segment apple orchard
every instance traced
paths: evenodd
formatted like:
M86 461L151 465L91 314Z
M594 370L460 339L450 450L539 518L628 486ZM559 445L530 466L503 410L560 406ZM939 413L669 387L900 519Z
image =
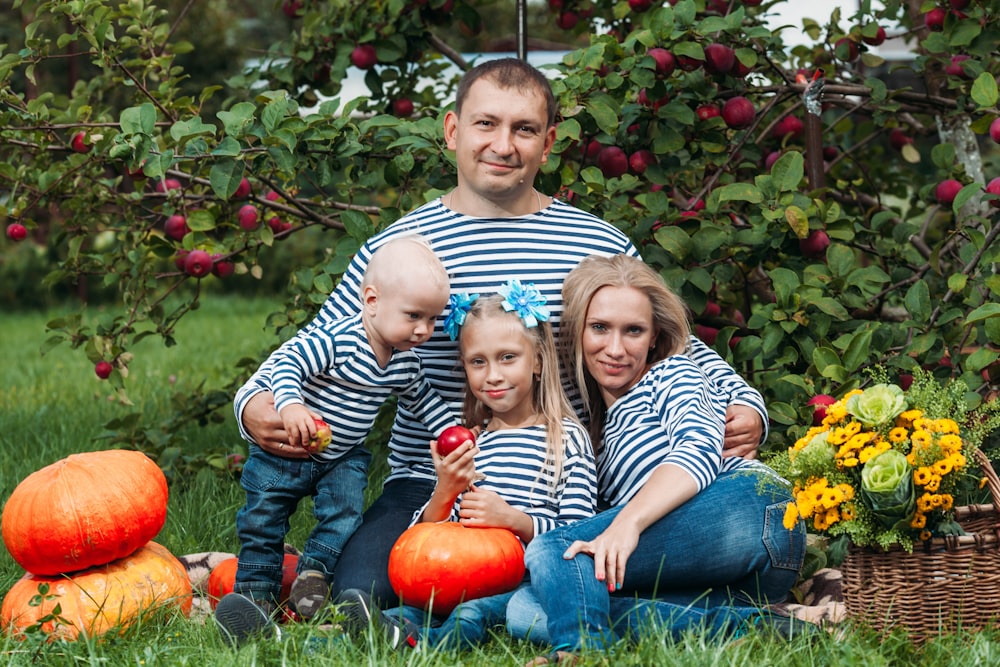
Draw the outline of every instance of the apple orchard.
M786 445L811 423L813 395L840 395L866 380L863 368L880 363L902 379L917 366L962 378L982 397L1000 384L1000 276L995 275L1000 227L1000 115L996 77L1000 71L1000 0L864 1L779 31L765 25L787 2L751 0L550 0L527 4L531 14L563 35L567 53L549 72L561 108L556 146L536 186L602 217L625 231L691 308L694 329L764 394L772 419L771 446ZM177 19L150 2L16 2L24 17L24 49L0 52L0 218L6 231L4 254L25 244L43 244L58 261L45 284L73 283L85 277L117 292L116 304L96 323L69 317L51 324L46 347L62 343L81 349L102 377L125 396L131 347L139 337L158 336L171 343L178 319L191 316L207 282L261 274L263 257L308 235L324 249L315 266L297 266L289 277L287 307L268 319L284 339L310 320L361 243L376 231L454 185L453 157L444 150L440 120L455 83L450 73L469 64L448 38L500 29L482 18L487 4L471 0L287 1L272 8L289 29L250 70L190 95L176 55L193 47L171 29ZM71 48L87 60L88 74L66 93L32 85ZM206 390L187 402L190 418L228 407L230 394L252 368L238 368L229 387ZM362 71L369 95L355 99L338 98L348 68ZM119 436L155 451L141 424Z

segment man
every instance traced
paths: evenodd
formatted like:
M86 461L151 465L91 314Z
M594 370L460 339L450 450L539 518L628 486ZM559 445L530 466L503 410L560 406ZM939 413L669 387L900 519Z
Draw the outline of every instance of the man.
M532 183L555 142L557 105L548 80L537 69L515 58L488 61L467 72L458 86L455 109L444 117L444 138L457 163L457 186L439 199L427 203L368 241L358 252L336 289L307 330L359 310L358 282L374 249L401 234L419 232L431 245L450 273L452 293L490 293L511 279L534 283L548 300L556 333L562 308L560 291L563 279L585 255L639 254L625 234L594 216L538 192ZM428 433L414 416L398 410L388 445L390 471L379 499L365 512L363 523L345 547L334 576L333 593L353 587L373 591L374 600L390 606L398 603L388 581L386 566L391 547L435 487L434 469L428 444L437 434ZM727 454L753 456L765 432L766 414L763 400L713 351L692 337L691 356L730 398L726 435ZM262 376L269 371L267 363L236 395L235 407L242 434L268 451L276 451L287 439ZM460 413L464 381L458 362L457 346L439 326L419 351L431 385Z

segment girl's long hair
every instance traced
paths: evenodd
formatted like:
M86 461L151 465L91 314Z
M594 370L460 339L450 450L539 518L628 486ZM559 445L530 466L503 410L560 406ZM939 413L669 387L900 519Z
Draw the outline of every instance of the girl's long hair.
M607 410L596 382L587 370L583 361L582 342L588 308L593 297L602 287L634 288L646 294L652 306L652 324L656 332L654 343L647 357L647 363L653 363L672 355L685 352L689 344L690 330L687 306L663 281L658 273L638 258L622 254L608 257L600 256L587 256L567 276L562 287L563 311L560 323L559 350L562 362L566 368L572 369L574 380L581 394L592 442L597 450L602 446L603 425Z
M529 339L540 364L540 372L534 383L533 407L543 418L546 428L547 460L551 462L555 472L553 484L557 483L561 476L565 452L563 420L567 418L578 421L576 414L566 395L561 381L556 348L550 324L546 322L539 322L536 326L528 328L516 313L505 311L502 306L503 298L499 293L480 297L470 306L466 321L470 318L485 320L491 318L506 318L517 322L519 330ZM480 425L492 419L492 411L470 391L467 386L463 404L463 419L466 424Z

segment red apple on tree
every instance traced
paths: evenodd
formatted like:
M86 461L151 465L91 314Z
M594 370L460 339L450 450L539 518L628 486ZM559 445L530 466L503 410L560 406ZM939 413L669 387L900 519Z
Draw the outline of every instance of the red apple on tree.
M698 118L704 121L721 115L721 109L715 104L707 103L698 106L695 111Z
M281 9L285 16L292 19L300 18L302 14L303 3L302 0L283 0L282 2Z
M997 195L997 197L990 200L991 205L995 207L1000 207L1000 176L991 180L985 187L985 193L993 195Z
M641 149L632 153L629 157L629 167L633 173L640 175L644 173L649 166L656 163L656 158L652 151L645 149Z
M836 402L836 400L833 396L826 394L819 394L811 398L806 404L810 406L814 406L813 419L813 425L818 426L822 423L826 416L826 407Z
M629 166L629 162L624 150L617 146L607 146L601 150L597 157L597 165L606 178L613 178L623 176L628 170Z
M945 67L945 71L948 75L966 79L971 78L962 65L963 62L970 59L970 56L963 54L959 54L951 56L949 64Z
M6 229L6 236L13 241L18 242L24 240L27 236L27 229L22 223L10 223Z
M644 12L650 9L653 4L653 0L628 0L628 4L631 10L639 13Z
M234 193L233 197L236 199L245 199L252 193L252 187L250 181L245 177L243 177Z
M860 52L857 42L847 36L836 40L834 47L834 54L837 59L846 62L854 62L858 57Z
M812 230L806 238L799 241L800 249L804 256L809 257L818 257L823 255L830 244L830 239L827 233L823 230Z
M743 129L748 127L753 123L755 116L755 109L751 101L745 97L741 96L735 96L726 101L722 110L722 114L723 119L730 128L737 129Z
M801 136L804 130L804 123L799 117L792 115L786 115L779 120L775 125L773 129L773 135L779 139L784 137L790 135L794 138Z
M167 218L164 224L164 232L168 238L176 241L180 241L192 230L187 226L185 216L178 214L173 214Z
M947 179L940 182L935 188L935 197L938 203L942 205L951 205L954 201L956 196L963 186L961 182L955 179Z
M1000 116L992 121L989 130L989 134L992 140L996 143L1000 143Z
M107 361L103 360L95 363L95 374L101 379L107 379L111 374L113 370L112 364Z
M475 436L469 429L463 426L457 425L446 428L437 439L437 450L439 455L443 457L448 455L468 440L475 443Z
M231 261L224 259L224 255L218 253L212 255L212 263L211 272L216 276L220 278L226 278L232 275L235 270L235 264Z
M184 262L184 272L193 277L201 278L209 274L212 270L213 262L211 255L206 250L200 249L189 251Z
M355 47L350 54L350 59L353 65L359 69L365 70L373 68L377 62L377 53L374 45L370 44L362 44Z
M735 53L733 49L725 45L717 43L711 43L704 48L705 57L704 68L706 72L713 74L725 74L730 72L733 68L735 64Z
M71 140L71 146L72 150L78 153L86 153L90 151L92 147L91 145L87 143L87 136L85 132L81 131L74 134Z
M412 100L405 97L392 100L392 111L393 115L403 118L412 116L414 109L414 104Z
M165 193L171 190L181 189L182 185L180 181L174 178L167 178L156 181L154 189L157 193Z
M862 37L862 41L866 44L872 46L878 46L884 43L886 38L886 31L882 26L878 26L875 30L874 34L870 36L866 36L863 30Z
M943 8L935 7L926 13L924 17L925 26L932 31L939 31L943 30L945 20L947 13Z
M580 17L576 12L570 11L565 11L560 13L556 20L556 26L564 30L571 30L578 24Z
M889 142L892 147L897 150L901 150L906 145L914 143L914 139L910 136L901 128L893 128L889 134Z
M648 50L647 53L649 56L653 57L656 63L656 74L663 77L669 77L675 71L676 65L676 60L671 52L664 48L660 47L655 47Z
M249 204L245 204L238 210L238 222L241 228L246 231L253 231L257 229L259 225L259 212L255 205Z

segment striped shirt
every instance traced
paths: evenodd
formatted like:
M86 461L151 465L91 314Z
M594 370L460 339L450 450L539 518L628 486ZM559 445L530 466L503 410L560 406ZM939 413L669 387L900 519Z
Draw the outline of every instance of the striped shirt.
M677 465L691 475L700 491L709 485L720 472L727 398L687 355L674 355L654 364L638 383L610 407L605 421L604 446L597 458L600 501L614 507L626 504L648 480L658 466L669 464ZM742 459L736 458L732 466L740 467Z
M554 463L547 457L546 426L539 425L522 428L481 432L476 441L479 451L475 458L476 471L485 475L486 479L475 484L478 490L497 492L512 508L525 512L531 518L535 537L560 525L591 516L595 513L596 487L596 472L593 452L588 434L576 421L563 419L565 449L562 470L558 480L554 479L556 473ZM450 520L458 521L462 496L460 494L452 510ZM423 507L414 514L415 523L423 512Z
M457 422L456 416L426 380L419 357L414 352L394 350L385 367L380 367L359 314L334 324L331 328L313 327L308 335L298 336L275 352L271 369L271 388L278 411L290 404L303 404L321 415L331 428L333 442L325 449L312 457L326 461L336 460L355 447L363 445L384 402L392 395L397 395L399 404L418 417L430 432L438 433Z
M592 215L558 200L539 212L520 217L495 219L470 217L447 209L439 198L416 209L367 241L358 251L337 286L314 320L291 340L361 311L360 282L373 251L389 240L418 232L428 241L448 271L452 293L491 294L510 279L533 283L547 297L554 334L562 311L561 288L566 275L586 256L626 254L638 257L639 253L623 232ZM389 441L389 480L412 476L434 481L435 473L427 444L434 436L406 408L398 408ZM429 340L414 351L420 355L429 382L458 415L461 410L465 381L459 362L457 344L444 332L442 317ZM739 386L741 399L755 406L767 422L762 399L712 350L692 336L692 353L697 362L714 365L709 376L728 375L731 387ZM253 394L270 389L262 380L272 363L269 358L237 393L233 404L242 437L252 441L242 422L242 410ZM566 376L567 393L572 399L577 395Z

